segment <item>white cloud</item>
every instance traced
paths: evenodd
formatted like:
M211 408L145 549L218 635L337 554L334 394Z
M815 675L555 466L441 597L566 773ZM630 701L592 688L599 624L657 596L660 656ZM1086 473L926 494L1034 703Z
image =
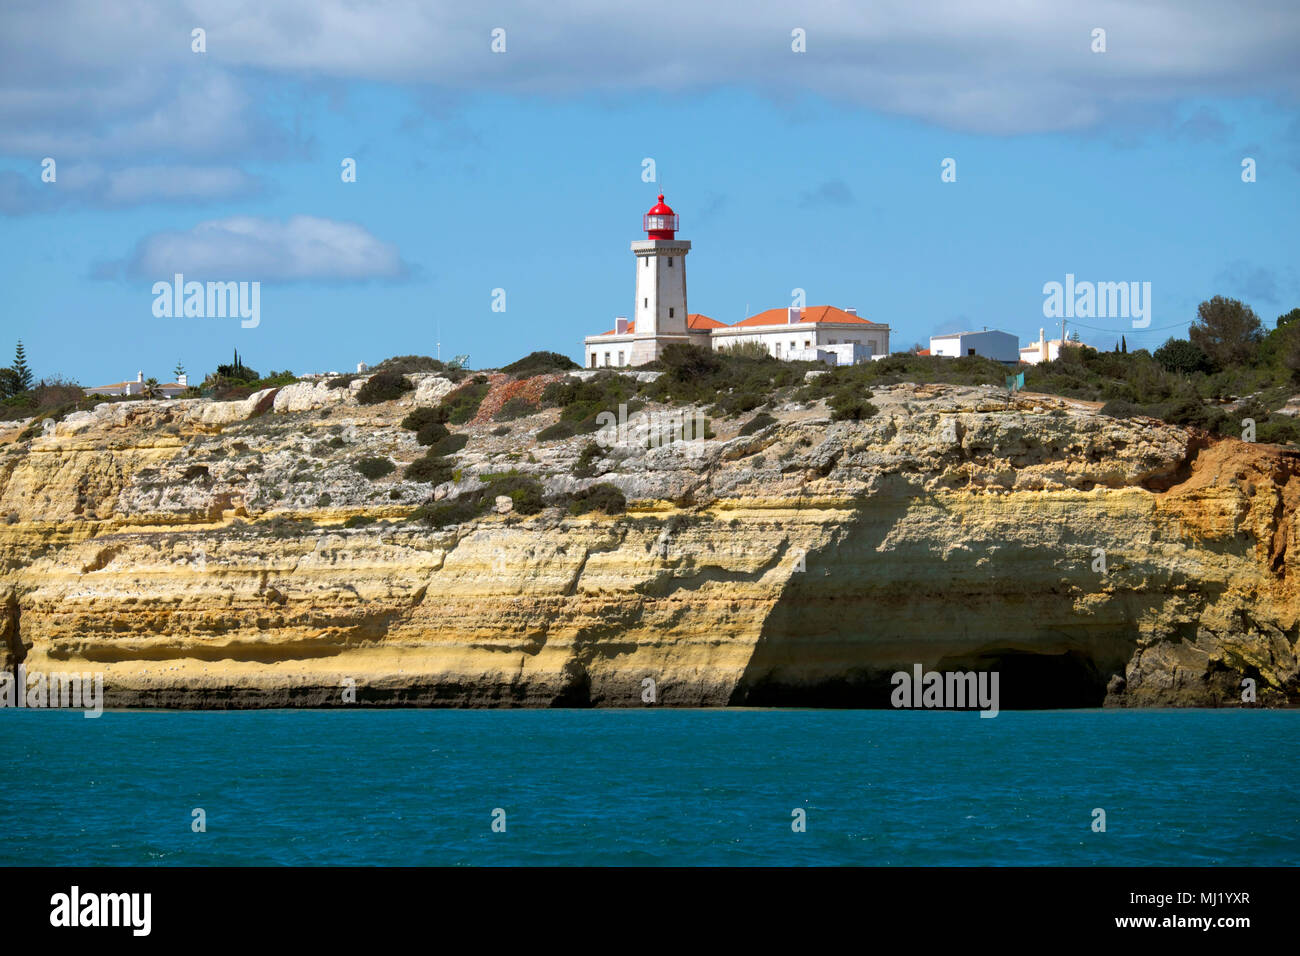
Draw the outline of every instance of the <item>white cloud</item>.
M255 217L236 217L202 222L185 232L161 232L141 240L125 269L129 275L157 280L168 278L178 272L196 280L233 280L288 281L308 279L349 281L403 277L407 271L394 244L382 241L357 224L307 216L294 216L285 222Z
M265 123L243 85L244 75L382 81L459 91L510 90L524 95L743 87L774 96L813 93L954 128L997 134L1079 129L1138 107L1190 97L1259 94L1294 99L1300 92L1294 52L1300 44L1300 6L1292 0L1258 0L1228 4L1215 0L1102 0L1083 9L1051 0L884 0L861 8L835 0L809 0L794 7L771 0L663 0L652 8L594 0L540 5L508 0L491 8L415 2L357 3L347 0L197 1L167 8L145 0L63 0L0 11L0 150L27 153L57 148L106 155L158 148L186 155L267 146ZM807 31L807 53L791 53L790 32L797 26ZM207 29L207 54L190 52L190 30ZM492 28L507 29L507 53L489 52ZM1090 52L1091 30L1107 30L1107 53Z
M26 175L11 171L0 173L0 214L20 215L50 211L72 203L98 207L117 207L156 202L199 204L252 197L263 190L262 182L237 167L172 165L130 166L109 170L96 163L57 165L57 180L51 184L41 181L41 168L34 163Z
M117 170L107 174L103 200L106 205L124 205L155 201L209 201L246 197L258 191L259 185L253 177L235 167L173 166L137 166Z

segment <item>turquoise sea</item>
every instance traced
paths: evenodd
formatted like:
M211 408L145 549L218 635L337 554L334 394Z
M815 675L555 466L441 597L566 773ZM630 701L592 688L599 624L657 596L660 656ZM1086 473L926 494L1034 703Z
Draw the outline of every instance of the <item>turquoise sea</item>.
M107 712L97 720L68 712L0 711L0 865L614 864L619 865L1300 865L1300 711L1010 711L991 719L950 711L650 710ZM1094 807L1106 812L1106 833L1091 830ZM806 832L793 832L794 809L806 810ZM206 813L206 833L191 829L196 807ZM505 832L492 832L493 811L505 811Z

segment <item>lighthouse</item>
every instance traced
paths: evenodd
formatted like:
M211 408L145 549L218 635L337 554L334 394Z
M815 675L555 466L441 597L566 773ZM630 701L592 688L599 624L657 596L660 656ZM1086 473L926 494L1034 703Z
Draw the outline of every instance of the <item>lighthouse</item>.
M636 259L636 293L630 365L639 365L657 360L666 344L689 343L685 259L691 248L691 242L676 238L680 219L658 194L657 202L642 218L646 238L631 242L631 247Z
M631 242L636 264L635 299L632 320L624 315L616 316L613 329L584 338L584 365L589 370L626 368L656 362L669 344L684 344L711 351L757 346L774 357L794 361L819 361L834 365L856 364L889 355L889 325L860 318L856 309L827 306L770 308L730 325L701 314L688 314L685 260L692 243L678 238L679 218L659 194L655 205L643 215L644 238Z

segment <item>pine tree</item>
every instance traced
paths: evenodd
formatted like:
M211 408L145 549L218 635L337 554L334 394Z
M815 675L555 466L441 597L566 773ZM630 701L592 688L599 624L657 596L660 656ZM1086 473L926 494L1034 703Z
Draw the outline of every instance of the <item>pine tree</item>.
M182 362L178 361L174 369L175 381L179 381L180 376L185 374L186 370Z
M31 389L33 382L33 376L25 360L25 351L22 342L18 339L15 358L11 368L16 377L16 382L19 391L25 391Z
M1127 354L1127 348L1125 336L1121 336L1121 351L1123 354Z

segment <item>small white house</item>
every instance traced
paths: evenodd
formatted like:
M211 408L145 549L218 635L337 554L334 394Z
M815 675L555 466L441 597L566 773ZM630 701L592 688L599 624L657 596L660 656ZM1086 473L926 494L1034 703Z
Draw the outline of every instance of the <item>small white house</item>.
M143 371L137 371L137 377L134 381L130 380L103 386L93 387L82 389L86 395L118 396L141 395L146 392ZM180 374L176 382L157 385L158 392L165 398L174 398L186 393L189 387L186 374Z
M791 349L783 356L790 361L819 361L831 365L855 365L882 358L886 356L874 354L871 346L855 341L842 343L817 345L813 347Z
M953 357L973 356L977 355L1010 364L1017 364L1020 360L1019 339L1013 334L996 330L985 329L980 331L970 331L930 337L930 355Z

